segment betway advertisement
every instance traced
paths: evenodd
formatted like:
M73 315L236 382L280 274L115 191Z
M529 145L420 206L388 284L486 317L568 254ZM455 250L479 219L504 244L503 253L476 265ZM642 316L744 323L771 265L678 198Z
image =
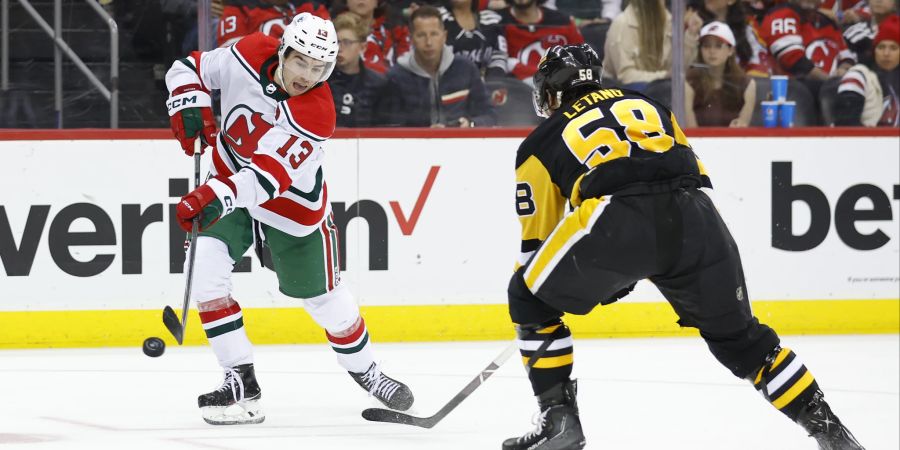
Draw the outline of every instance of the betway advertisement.
M165 304L179 305L183 294L184 233L173 223L174 204L190 187L193 165L172 140L57 140L53 141L0 141L7 165L0 183L0 310L156 309ZM506 285L518 251L518 226L514 205L514 155L521 138L383 139L334 139L327 144L326 180L338 230L344 278L363 305L418 305L504 303ZM897 299L900 295L900 141L897 137L780 138L696 138L691 141L712 176L715 202L730 227L741 252L752 300L834 300ZM275 275L261 267L250 252L234 269L234 296L246 307L286 307L293 302L278 293ZM663 301L651 284L643 282L628 301L648 302Z

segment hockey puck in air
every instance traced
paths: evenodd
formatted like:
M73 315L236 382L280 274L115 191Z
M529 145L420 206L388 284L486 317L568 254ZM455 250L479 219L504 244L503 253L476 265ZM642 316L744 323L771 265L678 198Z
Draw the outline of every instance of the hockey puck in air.
M150 357L159 357L164 353L165 349L165 344L163 340L157 337L148 337L143 343L143 347L142 347L144 354Z

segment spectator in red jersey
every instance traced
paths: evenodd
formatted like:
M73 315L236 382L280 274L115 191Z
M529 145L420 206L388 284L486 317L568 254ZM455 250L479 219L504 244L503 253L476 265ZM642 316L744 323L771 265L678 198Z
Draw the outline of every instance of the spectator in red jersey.
M315 0L294 2L286 0L233 0L224 6L219 22L217 37L217 43L220 47L232 44L243 36L256 32L261 32L280 39L286 25L290 23L293 17L303 12L307 12L324 19L330 19L327 9Z
M898 8L897 0L869 0L869 4L868 8L871 16L869 20L865 20L852 25L846 28L842 34L849 48L856 53L858 62L871 66L874 62L873 48L874 50L873 39L879 29L879 24L889 17L897 15Z
M696 10L705 25L715 21L726 23L730 28L734 36L736 43L734 47L735 55L740 66L746 73L755 76L767 77L771 72L771 62L769 53L764 42L760 39L753 26L754 19L745 7L745 2L741 0L693 0L688 3L688 8Z
M836 125L853 126L889 126L896 127L900 126L900 17L894 15L882 22L874 41L874 52L875 62L871 69L862 63L852 67L842 79L838 91L836 106Z
M332 10L335 15L348 10L360 17L370 30L363 56L364 62L367 67L379 73L383 74L396 63L397 59L408 52L410 48L409 31L398 12L392 10L390 5L384 0L346 0L335 3Z
M539 63L547 49L555 45L583 44L584 40L571 18L557 11L539 5L537 0L511 0L511 6L499 11L506 36L508 45L508 69L514 76L530 85Z
M754 110L756 95L756 85L753 79L747 76L738 64L735 55L736 40L730 28L724 22L711 22L702 28L700 35L700 50L697 63L689 69L685 88L686 120L687 127L712 126L745 127L749 125Z
M777 6L768 12L762 24L762 33L772 55L776 58L775 71L780 74L784 74L805 79L813 95L817 95L821 82L831 77L842 76L855 62L855 56L847 47L837 23L818 10L820 0L791 0L789 3Z
M623 86L640 91L650 82L671 77L671 62L672 22L670 13L666 10L663 0L632 0L620 16L614 19L606 38L603 65L605 74L611 75ZM692 10L688 10L685 15L684 56L686 65L692 63L697 53L698 34L702 26L702 19Z

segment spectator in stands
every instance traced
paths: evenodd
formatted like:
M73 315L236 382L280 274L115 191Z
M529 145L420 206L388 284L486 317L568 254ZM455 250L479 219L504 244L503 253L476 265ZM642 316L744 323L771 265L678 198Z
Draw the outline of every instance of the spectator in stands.
M557 6L559 11L571 17L586 42L602 57L604 44L611 21L622 12L622 0L557 0Z
M369 30L366 24L356 15L350 12L344 12L336 17L333 23L338 36L339 50L335 69L328 81L334 99L337 116L337 127L369 127L377 124L378 99L387 82L384 76L365 67L362 61L362 56Z
M846 27L855 23L867 21L872 17L866 0L823 0L817 9L843 27Z
M880 23L878 34L874 38L875 62L871 69L863 64L854 65L842 79L838 91L835 119L836 125L851 126L889 126L896 127L900 126L900 17L895 15Z
M332 13L336 15L348 10L361 18L370 31L363 56L365 65L376 72L383 74L397 62L398 58L406 54L410 50L409 32L399 11L395 11L386 0L340 0L333 5Z
M327 9L320 3L314 0L302 1L295 3L285 0L245 0L241 2L232 1L224 6L217 33L217 43L220 47L229 45L246 35L256 32L261 32L271 36L280 38L286 26L294 16L303 12L308 12L324 19L330 19Z
M604 73L613 77L623 86L642 91L649 82L670 77L672 53L671 48L672 34L671 14L665 9L664 0L632 0L623 12L613 20L605 44ZM692 63L697 53L698 34L702 26L702 20L694 10L686 10L685 17L684 53L686 66Z
M750 11L745 6L745 2L740 0L692 0L687 6L696 11L705 24L717 21L726 23L730 28L735 38L736 44L734 48L738 63L744 71L752 76L768 77L771 71L771 64L769 52L764 42L760 39L753 26L754 18Z
M441 12L444 26L447 31L447 44L451 46L455 54L465 56L474 62L484 77L505 77L507 73L507 66L506 39L500 24L500 16L497 12L487 9L477 11L477 0L446 0L445 5L439 8Z
M848 27L843 31L843 36L848 46L857 56L858 62L871 67L874 62L873 47L873 39L879 29L879 24L889 17L897 15L898 8L897 0L869 0L868 8L871 16L868 20L863 20Z
M555 10L538 5L539 0L511 0L511 6L499 11L508 43L508 69L514 76L530 85L539 63L547 49L555 45L563 45L583 43L584 39L571 19L567 16Z
M807 86L813 95L817 96L822 82L831 77L841 77L855 62L855 57L847 47L837 24L817 9L821 0L791 0L787 3L777 6L769 11L762 24L762 33L771 53L776 58L775 72L800 78Z
M686 127L713 126L745 127L749 125L755 105L756 91L755 81L746 75L737 62L735 55L736 40L729 26L722 22L712 22L701 28L698 61L687 73L687 83L685 87Z
M453 54L452 49L446 45L447 34L439 10L431 6L420 6L412 14L410 20L413 50L398 60L398 64L391 68L387 75L388 82L383 100L385 104L386 123L390 125L407 126L455 127L492 126L496 120L484 83L476 66L467 58Z

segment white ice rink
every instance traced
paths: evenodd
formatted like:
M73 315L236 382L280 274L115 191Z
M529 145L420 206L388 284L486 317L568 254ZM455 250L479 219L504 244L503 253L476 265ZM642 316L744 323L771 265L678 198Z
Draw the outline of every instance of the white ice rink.
M256 365L268 419L261 425L215 427L204 424L196 408L196 396L217 386L222 377L209 347L169 348L161 358L144 357L139 348L116 349L0 351L0 446L4 449L355 449L498 449L503 439L527 431L536 406L523 369L515 356L445 420L430 430L398 425L365 422L359 411L376 404L336 364L333 352L325 344L312 346L257 346ZM777 450L816 449L814 441L765 402L747 382L736 379L715 361L699 338L693 339L646 339L576 340L575 376L579 379L579 401L589 449ZM900 355L900 338L896 335L867 336L785 337L782 344L794 349L815 375L833 408L868 450L895 450L900 448ZM504 348L505 342L431 344L379 344L375 350L387 373L408 383L417 397L413 412L430 416Z

